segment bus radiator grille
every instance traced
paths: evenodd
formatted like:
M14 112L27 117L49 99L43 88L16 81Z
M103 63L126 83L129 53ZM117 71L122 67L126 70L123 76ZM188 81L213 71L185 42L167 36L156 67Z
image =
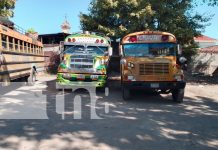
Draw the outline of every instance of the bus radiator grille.
M145 64L140 64L139 67L139 74L142 75L165 75L169 74L169 64L167 63L143 63Z

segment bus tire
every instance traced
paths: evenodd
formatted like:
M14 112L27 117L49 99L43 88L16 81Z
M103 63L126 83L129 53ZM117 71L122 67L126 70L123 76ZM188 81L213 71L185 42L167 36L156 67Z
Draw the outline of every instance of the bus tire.
M3 79L2 86L9 86L10 84L11 79L10 81L10 75L8 74L6 74L1 77L3 78L2 81Z
M96 90L96 92L103 93L105 93L105 87L97 87Z
M59 84L57 82L55 87L57 91L64 91L65 90L64 86L62 86Z
M173 101L180 103L182 103L184 98L184 89L176 89L172 91L172 95Z
M122 94L123 100L127 100L126 101L131 99L130 89L126 88L123 86L122 87Z

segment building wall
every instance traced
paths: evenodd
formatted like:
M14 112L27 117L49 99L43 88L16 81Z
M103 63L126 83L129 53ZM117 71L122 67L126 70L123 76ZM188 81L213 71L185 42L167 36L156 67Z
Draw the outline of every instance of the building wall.
M216 45L218 43L214 42L197 42L197 43L201 49L202 48L203 48Z
M216 70L218 67L218 54L214 53L202 53L198 54L194 59L193 66L193 71L196 73L202 73L206 75L213 75L213 74Z
M58 52L59 52L59 45L56 44L52 45L46 45L45 43L43 50L45 51Z

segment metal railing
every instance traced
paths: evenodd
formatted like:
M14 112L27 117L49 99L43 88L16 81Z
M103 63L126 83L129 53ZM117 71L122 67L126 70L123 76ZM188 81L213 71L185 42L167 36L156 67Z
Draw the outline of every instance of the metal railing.
M26 30L19 26L15 24L14 25L13 27L4 26L4 27L15 31L23 35L25 35L31 38L32 38L33 41L37 41L39 39L35 37L30 34L26 34L28 33L27 30Z
M15 24L14 27L15 31L16 31L22 34L25 34L27 31L21 27Z

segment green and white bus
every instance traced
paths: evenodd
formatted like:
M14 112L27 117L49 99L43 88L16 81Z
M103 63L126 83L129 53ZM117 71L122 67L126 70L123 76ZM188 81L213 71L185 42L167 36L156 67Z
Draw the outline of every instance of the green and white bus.
M66 37L65 41L61 43L61 58L62 62L60 64L58 69L57 80L57 89L64 89L71 88L77 86L84 86L105 87L107 79L107 73L110 56L112 55L112 50L110 40L109 38L95 33L86 32L82 33L73 34L67 37Z

